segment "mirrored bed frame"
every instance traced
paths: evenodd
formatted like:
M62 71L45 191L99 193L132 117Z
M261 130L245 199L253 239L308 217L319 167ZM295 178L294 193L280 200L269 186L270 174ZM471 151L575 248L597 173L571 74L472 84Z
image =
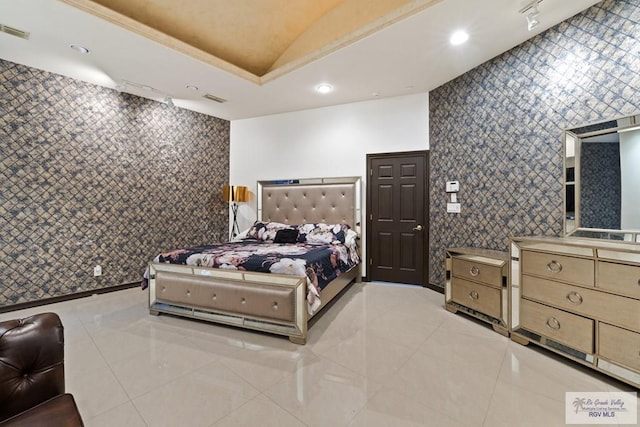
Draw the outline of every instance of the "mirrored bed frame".
M307 339L308 321L353 281L361 281L361 265L357 265L325 286L320 293L321 306L311 315L307 313L307 276L294 276L151 262L149 266L149 312L154 315L165 313L288 336L290 341L299 344L305 344ZM346 223L356 230L361 220L361 178L357 177L259 181L257 187L257 207L258 219L264 222L279 222L287 224L318 223L322 222L331 224Z

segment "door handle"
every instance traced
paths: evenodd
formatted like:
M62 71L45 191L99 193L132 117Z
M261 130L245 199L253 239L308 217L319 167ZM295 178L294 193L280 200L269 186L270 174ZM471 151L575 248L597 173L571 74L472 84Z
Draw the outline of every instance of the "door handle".
M412 229L415 231L422 231L423 229L422 225L418 225Z

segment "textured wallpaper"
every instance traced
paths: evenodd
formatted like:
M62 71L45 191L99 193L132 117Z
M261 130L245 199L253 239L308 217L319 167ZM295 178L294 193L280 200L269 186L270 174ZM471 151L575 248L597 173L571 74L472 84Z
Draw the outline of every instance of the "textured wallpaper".
M509 236L544 235L561 235L563 224L563 129L639 113L640 105L640 2L633 0L605 0L579 14L431 92L429 101L431 166L430 189L430 283L444 286L444 248L455 246L472 246L507 251ZM460 180L459 200L462 204L462 214L446 214L446 180Z
M581 186L580 201L580 226L588 228L598 228L621 229L621 184L620 147L618 143L582 143L580 158L580 182Z
M149 259L160 250L227 239L228 207L221 199L221 186L228 181L229 149L229 122L13 63L0 60L0 307L139 281ZM103 276L94 279L92 267L97 264L103 265Z

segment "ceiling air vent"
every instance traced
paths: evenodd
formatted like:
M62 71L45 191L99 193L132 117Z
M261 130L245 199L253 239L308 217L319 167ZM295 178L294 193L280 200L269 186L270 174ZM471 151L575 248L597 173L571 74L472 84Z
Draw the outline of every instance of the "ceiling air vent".
M28 40L29 38L30 33L2 24L0 24L0 31L8 34Z
M227 102L227 100L216 96L211 94L204 94L203 97L210 100L218 103L222 103Z

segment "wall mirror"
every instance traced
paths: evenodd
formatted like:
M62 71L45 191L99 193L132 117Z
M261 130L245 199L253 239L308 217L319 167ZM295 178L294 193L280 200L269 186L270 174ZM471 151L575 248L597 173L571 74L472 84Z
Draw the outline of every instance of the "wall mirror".
M565 159L564 167L565 209L565 233L573 237L589 237L634 242L640 242L640 114L570 129L564 131Z

